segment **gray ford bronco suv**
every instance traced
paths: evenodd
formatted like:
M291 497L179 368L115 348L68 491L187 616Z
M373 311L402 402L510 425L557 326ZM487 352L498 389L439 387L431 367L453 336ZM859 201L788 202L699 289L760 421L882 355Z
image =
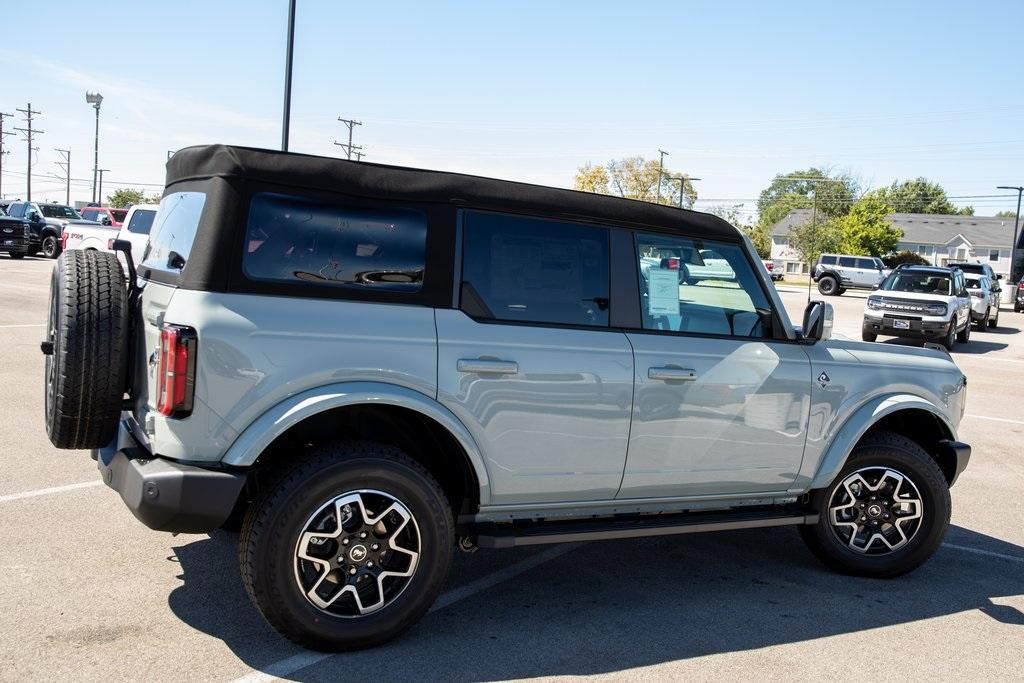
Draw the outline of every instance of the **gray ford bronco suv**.
M45 363L46 427L59 448L92 449L103 479L143 523L156 530L194 533L240 527L239 557L244 586L270 625L307 647L334 650L376 645L399 634L426 613L445 581L454 550L793 525L824 564L843 572L874 577L896 576L919 566L938 549L950 520L950 488L971 455L955 435L965 404L966 377L944 352L831 338L831 307L810 302L800 329L793 326L747 238L715 216L618 198L477 177L219 145L181 149L169 160L166 187L142 262L134 265L127 242L114 244L124 254L72 250L61 255L53 274ZM707 252L728 264L707 268Z

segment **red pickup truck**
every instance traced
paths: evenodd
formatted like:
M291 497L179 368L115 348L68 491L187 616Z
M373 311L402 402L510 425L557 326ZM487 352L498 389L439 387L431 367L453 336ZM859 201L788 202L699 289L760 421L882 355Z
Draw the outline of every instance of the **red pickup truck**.
M119 228L123 225L124 220L127 214L127 209L123 209L104 207L86 207L80 210L83 219L98 222L104 225Z

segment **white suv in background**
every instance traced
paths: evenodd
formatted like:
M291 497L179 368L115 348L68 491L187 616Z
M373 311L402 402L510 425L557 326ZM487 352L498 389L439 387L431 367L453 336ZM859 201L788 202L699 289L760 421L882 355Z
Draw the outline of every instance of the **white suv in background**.
M904 264L896 268L880 285L878 293L869 296L865 307L862 331L862 340L872 342L880 335L937 341L950 350L957 341L964 343L969 342L971 319L971 300L963 272L955 268L909 265Z
M811 274L812 278L818 285L818 291L824 295L841 295L849 288L874 289L891 273L879 257L832 254L822 254L817 261Z
M999 314L999 288L995 281L988 276L967 272L964 275L967 289L971 297L971 319L981 329L997 327Z

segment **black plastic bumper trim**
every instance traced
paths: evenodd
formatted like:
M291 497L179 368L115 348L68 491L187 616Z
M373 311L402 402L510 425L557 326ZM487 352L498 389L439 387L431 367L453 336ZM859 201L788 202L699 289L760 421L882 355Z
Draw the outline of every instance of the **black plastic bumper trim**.
M967 466L970 460L972 449L970 445L962 442L950 440L943 440L939 442L940 451L945 455L952 457L954 461L954 471L949 485L952 486Z
M140 447L117 447L116 441L106 447L93 452L104 482L119 493L124 503L139 520L153 530L186 533L203 533L213 531L223 524L231 512L246 480L244 473L207 469L153 456Z

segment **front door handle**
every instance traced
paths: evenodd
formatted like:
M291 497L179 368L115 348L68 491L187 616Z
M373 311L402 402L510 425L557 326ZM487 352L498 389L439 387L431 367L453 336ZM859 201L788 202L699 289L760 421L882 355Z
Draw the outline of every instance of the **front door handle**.
M660 380L691 381L696 380L697 376L696 372L692 369L669 366L661 367L649 367L648 374L649 379Z
M494 360L482 359L461 359L457 361L457 369L459 372L483 374L518 374L518 364L513 361Z

